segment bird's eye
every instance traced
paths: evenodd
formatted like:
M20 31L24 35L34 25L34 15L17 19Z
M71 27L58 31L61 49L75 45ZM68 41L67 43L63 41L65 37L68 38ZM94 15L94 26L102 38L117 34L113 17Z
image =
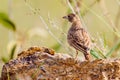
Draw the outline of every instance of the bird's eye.
M69 18L71 17L69 16L68 16Z

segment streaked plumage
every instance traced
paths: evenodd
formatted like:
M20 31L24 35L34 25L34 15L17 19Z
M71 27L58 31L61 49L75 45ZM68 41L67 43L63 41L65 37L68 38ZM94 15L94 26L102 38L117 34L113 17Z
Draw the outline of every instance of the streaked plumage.
M68 33L67 38L69 45L73 47L77 50L82 52L83 54L84 52L85 59L88 60L90 59L90 53L89 55L91 44L91 40L88 34L82 26L81 22L78 16L72 13L67 16L62 17L65 18L69 20L72 24L72 25L69 30Z

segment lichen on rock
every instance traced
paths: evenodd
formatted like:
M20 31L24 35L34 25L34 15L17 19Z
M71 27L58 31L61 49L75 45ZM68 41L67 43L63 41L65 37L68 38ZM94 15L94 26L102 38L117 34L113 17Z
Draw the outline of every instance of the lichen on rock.
M25 51L21 52L16 59L10 61L4 65L3 66L1 78L1 80L120 80L120 59L108 59L110 60L106 59L99 59L91 61L84 61L76 60L70 56L66 54L59 53L55 53L54 50L48 48L42 47L32 47Z

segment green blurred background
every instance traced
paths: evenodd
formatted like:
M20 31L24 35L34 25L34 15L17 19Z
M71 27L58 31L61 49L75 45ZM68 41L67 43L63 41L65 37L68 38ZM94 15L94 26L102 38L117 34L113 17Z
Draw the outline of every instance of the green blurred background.
M71 55L72 56L74 56L73 52L75 52L74 48L70 48L66 40L66 36L69 26L70 28L70 23L69 23L61 18L71 12L72 12L68 4L67 0L0 0L0 13L2 13L7 15L9 20L15 25L16 30L13 30L9 28L12 26L7 25L8 27L2 23L0 23L0 51L1 65L2 67L2 62L7 62L9 57L11 55L15 58L18 53L22 51L27 49L32 46L43 46L51 48L60 53L67 53ZM93 45L93 47L96 51L100 52L100 50L103 55L106 55L108 53L113 57L119 57L119 39L120 35L119 31L120 21L120 0L69 0L69 2L72 6L76 13L78 8L80 11L81 18L85 28L90 33L91 37L92 40L95 46L99 47L95 49ZM45 24L42 22L40 17L42 17L42 20L44 20ZM114 55L111 53L115 53Z

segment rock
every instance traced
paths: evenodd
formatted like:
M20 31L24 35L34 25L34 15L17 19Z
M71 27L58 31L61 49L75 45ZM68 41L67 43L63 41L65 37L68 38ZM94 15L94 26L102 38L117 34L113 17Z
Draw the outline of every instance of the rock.
M5 64L2 69L1 78L0 80L120 80L120 59L110 59L112 60L104 59L99 59L91 61L82 61L76 60L70 56L65 54L59 53L55 53L54 50L43 47L32 47L25 51L24 51L19 54L18 55L17 59L12 60Z

